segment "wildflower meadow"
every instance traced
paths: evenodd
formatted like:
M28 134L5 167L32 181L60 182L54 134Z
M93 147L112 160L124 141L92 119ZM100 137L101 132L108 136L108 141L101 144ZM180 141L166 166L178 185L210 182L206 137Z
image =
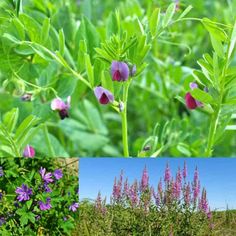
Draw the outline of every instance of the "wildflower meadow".
M235 54L236 32L235 15L236 1L187 1L183 0L167 1L130 0L114 2L110 1L34 0L1 0L0 5L0 81L1 85L0 90L0 156L23 156L27 148L30 155L55 157L86 156L136 156L140 157L175 156L235 156L235 106L236 102L235 87Z
M219 208L221 202L225 204L224 197L218 198L216 189L212 189L213 183L206 184L211 190L210 192L211 200L208 199L208 190L203 184L207 183L201 176L207 176L201 172L197 166L192 166L188 171L188 159L183 165L178 167L176 163L174 172L171 167L174 162L179 163L178 160L167 162L164 160L151 162L143 160L150 166L159 165L162 167L152 168L150 176L147 166L143 166L143 171L137 177L137 172L134 167L130 167L130 163L135 163L134 159L129 162L122 160L115 163L120 166L122 165L127 168L120 171L120 175L115 177L113 185L95 171L94 177L89 180L81 180L80 192L84 194L82 199L80 196L79 220L77 228L81 236L93 235L122 236L128 235L171 236L200 236L235 235L236 230L235 225L235 211L232 205L223 209L217 209L213 203L214 201ZM92 186L99 190L96 198L92 190L88 191L85 183L90 183L93 179L97 179L99 183ZM82 160L81 166L88 171L89 161ZM155 171L163 168L165 161L167 166L163 170L163 175ZM225 184L225 189L235 186L233 183ZM108 162L104 159L102 162L105 168L109 166ZM234 191L225 190L225 195L229 195ZM161 176L157 182L152 180L157 176ZM219 180L217 173L214 179ZM105 176L113 176L111 172ZM94 169L88 174L93 175ZM223 181L229 180L230 176ZM135 173L133 177L130 172ZM112 171L119 168L112 168ZM138 170L142 165L138 165ZM86 176L85 171L82 176ZM130 178L126 177L126 172ZM231 203L235 203L234 199Z

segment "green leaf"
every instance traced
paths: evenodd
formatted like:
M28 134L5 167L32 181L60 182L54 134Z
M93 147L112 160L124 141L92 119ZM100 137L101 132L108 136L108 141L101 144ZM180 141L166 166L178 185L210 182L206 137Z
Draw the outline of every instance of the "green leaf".
M193 8L192 4L191 6L190 4L182 13L179 17L178 20L184 18Z
M210 94L203 91L198 88L196 88L190 92L193 97L199 101L205 103L214 103L214 101L211 95Z
M108 90L113 94L114 92L114 88L112 80L110 77L109 73L108 73L104 71L102 71L101 74L101 80L102 86Z
M16 11L18 16L20 12L21 14L23 12L22 1L23 0L16 0Z
M41 34L40 39L42 40L40 40L42 44L45 44L47 41L49 36L50 24L50 20L49 18L45 18L43 22L42 28L41 30Z
M59 32L59 51L62 56L64 55L65 49L65 38L64 34L63 29L60 29Z
M21 146L25 138L25 135L27 138L27 134L28 135L31 128L33 128L37 123L38 125L39 120L38 118L32 115L29 116L23 120L23 121L17 129L16 131L15 138L15 139L19 146Z
M236 42L236 21L235 21L231 36L229 49L228 56L228 60L230 58L233 52Z
M9 133L12 133L14 130L16 126L18 120L19 114L19 109L17 108L13 108L12 110L6 113L3 119L3 122L7 129Z
M109 15L106 26L106 34L107 38L110 38L112 35L117 33L118 31L118 24L116 15L115 15L112 11Z
M19 37L21 40L25 40L25 31L24 26L18 18L13 18L13 20L12 20L15 27L18 33Z
M220 28L213 22L207 18L203 18L202 21L202 23L207 30L212 36L214 38L219 41L224 42L228 41L227 40L227 35L224 30Z
M85 62L87 75L91 86L92 88L94 85L94 70L90 60L90 56L87 54L85 54Z
M221 42L222 41L217 40L211 33L210 36L213 48L214 48L214 50L220 58L224 58L224 48Z
M175 11L176 5L177 4L173 3L171 4L170 4L166 11L163 21L163 28L167 27L172 19L174 15Z
M156 37L155 36L157 33L158 26L160 19L160 8L156 8L153 12L151 16L149 21L149 25L152 36L152 37Z

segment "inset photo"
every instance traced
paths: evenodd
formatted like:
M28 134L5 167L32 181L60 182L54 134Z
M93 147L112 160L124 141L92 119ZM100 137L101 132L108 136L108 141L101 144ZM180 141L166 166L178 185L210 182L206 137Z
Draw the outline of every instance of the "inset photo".
M62 159L54 159L45 157L39 158L0 158L0 235L9 236L13 235L42 236L71 235L74 233L78 223L78 209L79 205L78 190L79 186L78 173L78 158Z
M90 235L105 236L149 235L154 236L177 236L181 235L188 236L206 236L225 235L232 236L236 235L236 202L235 198L236 194L236 175L235 171L236 159L202 159L198 158L178 159L169 158L155 159L117 159L103 158L99 160L93 159L82 159L80 162L80 201L78 230L81 236Z

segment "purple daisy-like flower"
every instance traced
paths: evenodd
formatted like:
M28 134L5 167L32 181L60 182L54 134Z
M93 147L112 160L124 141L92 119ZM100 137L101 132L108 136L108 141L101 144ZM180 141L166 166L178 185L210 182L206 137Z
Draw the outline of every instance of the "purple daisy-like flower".
M27 145L24 150L23 152L23 156L29 158L33 158L35 155L35 151L33 147L29 145Z
M53 181L52 177L52 173L50 172L46 173L46 169L42 167L41 167L39 172L43 181L48 184L48 183L52 183Z
M117 61L112 61L111 68L111 73L113 82L114 81L126 81L128 79L129 75L129 68L127 64L123 62Z
M112 93L106 89L100 86L94 88L94 93L96 97L99 102L99 103L104 105L110 103L112 103L114 101L114 97Z
M41 201L38 202L40 210L43 211L44 211L48 210L52 208L51 202L51 198L48 197L46 200L46 203L45 203Z
M33 195L32 189L27 186L28 185L22 184L22 186L21 187L17 187L16 191L14 191L18 194L17 199L19 202L26 201L30 199L30 195Z
M0 177L4 176L4 174L2 166L0 166Z
M61 119L66 119L64 118L69 117L68 111L70 107L71 97L69 96L68 95L67 100L65 103L62 99L58 98L53 99L51 103L51 109L54 110L58 111Z
M62 170L60 169L56 169L53 174L56 180L58 180L62 178L63 176Z
M74 212L77 211L78 207L79 207L79 203L74 202L74 203L69 206L69 210Z

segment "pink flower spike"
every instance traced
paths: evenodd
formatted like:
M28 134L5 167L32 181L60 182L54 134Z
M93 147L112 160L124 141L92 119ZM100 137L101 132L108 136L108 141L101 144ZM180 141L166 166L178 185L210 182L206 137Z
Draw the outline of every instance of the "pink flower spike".
M29 158L33 158L35 155L35 151L33 147L28 145L27 145L24 150L23 152L23 156Z

